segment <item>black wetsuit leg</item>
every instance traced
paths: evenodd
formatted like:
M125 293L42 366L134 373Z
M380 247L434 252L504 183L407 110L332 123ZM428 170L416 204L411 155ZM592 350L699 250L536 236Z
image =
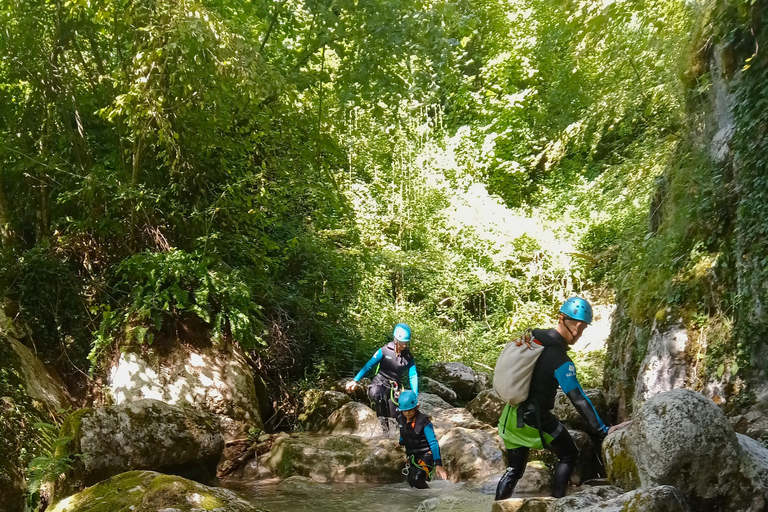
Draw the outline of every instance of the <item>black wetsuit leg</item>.
M377 416L382 417L397 417L396 405L392 404L390 399L391 393L391 388L389 387L376 384L371 384L368 388L368 395L374 406Z
M506 451L507 469L501 478L497 485L495 500L502 500L510 498L513 493L517 483L524 474L529 455L530 448L526 447L520 447Z
M558 458L555 468L552 486L552 496L558 498L564 496L571 475L578 459L579 451L572 437L568 431L551 411L540 411L540 417L541 429L552 436L553 440L547 445L547 449L553 452ZM526 424L537 427L537 421L535 410L528 410L523 417Z

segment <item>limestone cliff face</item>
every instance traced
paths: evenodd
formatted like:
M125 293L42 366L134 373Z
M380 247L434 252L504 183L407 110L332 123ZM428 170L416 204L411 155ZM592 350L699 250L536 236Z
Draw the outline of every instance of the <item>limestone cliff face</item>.
M768 33L762 20L768 9L762 0L747 8L713 4L700 42L695 43L687 78L687 123L676 159L657 181L657 190L651 205L648 244L678 243L677 261L655 261L653 265L671 268L671 277L656 285L658 289L649 291L645 314L629 313L634 289L620 296L608 349L609 359L606 376L610 402L619 407L619 418L626 418L653 395L679 387L699 390L729 411L737 412L748 406L768 411L768 384L765 361L768 356L768 285L768 159L768 111L765 107L768 96L764 78L768 72L768 57L755 52L757 41ZM653 277L654 269L650 265L645 271Z

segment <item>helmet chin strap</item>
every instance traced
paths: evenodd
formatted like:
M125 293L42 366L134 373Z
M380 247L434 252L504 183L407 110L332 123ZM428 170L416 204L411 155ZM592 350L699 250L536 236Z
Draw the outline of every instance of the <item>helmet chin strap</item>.
M567 320L571 320L569 318L565 318L564 317L563 322L566 328L571 335L571 340L569 340L569 342L575 339L576 335L567 324ZM578 327L577 329L577 334L578 332Z

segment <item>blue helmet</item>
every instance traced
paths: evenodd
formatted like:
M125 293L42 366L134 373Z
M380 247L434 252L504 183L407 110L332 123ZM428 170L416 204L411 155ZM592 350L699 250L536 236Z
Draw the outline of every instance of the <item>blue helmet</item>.
M393 331L393 336L395 341L402 343L409 343L411 338L411 329L407 324L403 323L398 323L395 327Z
M398 409L401 411L405 411L414 409L418 404L418 400L417 396L415 392L411 390L404 390L399 396L399 405Z
M593 318L592 307L585 299L578 297L572 297L565 301L559 311L561 313L568 318L580 321L586 322L587 324L591 324Z

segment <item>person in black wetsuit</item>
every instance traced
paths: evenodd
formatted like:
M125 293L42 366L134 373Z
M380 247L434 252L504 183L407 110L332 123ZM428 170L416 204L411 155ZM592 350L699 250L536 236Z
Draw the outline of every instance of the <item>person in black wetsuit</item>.
M507 469L497 485L495 500L507 499L511 496L519 479L523 476L531 448L538 449L545 447L554 453L558 458L554 471L552 495L557 498L564 496L570 476L575 466L579 451L570 433L552 412L558 387L560 387L589 426L593 437L602 440L609 431L583 390L577 378L575 366L567 352L580 338L584 330L592 322L592 308L585 299L574 297L567 300L560 309L557 328L547 330L537 329L532 330L534 340L545 347L534 366L528 398L517 406L507 404L501 414L498 429L506 447Z
M433 427L429 417L419 411L417 394L410 390L401 392L399 403L399 408L401 412L397 417L400 433L399 443L405 447L407 459L405 473L406 471L410 486L420 489L425 489L429 487L427 481L432 479L433 472L443 479L447 479L447 473L443 467L438 444Z
M397 396L401 388L400 380L407 371L411 388L418 395L418 374L414 359L410 352L409 347L411 336L411 328L406 324L400 323L393 329L393 341L379 349L346 387L348 391L353 390L361 378L378 365L376 372L371 384L368 388L368 394L379 417L396 417L398 413L397 408Z

